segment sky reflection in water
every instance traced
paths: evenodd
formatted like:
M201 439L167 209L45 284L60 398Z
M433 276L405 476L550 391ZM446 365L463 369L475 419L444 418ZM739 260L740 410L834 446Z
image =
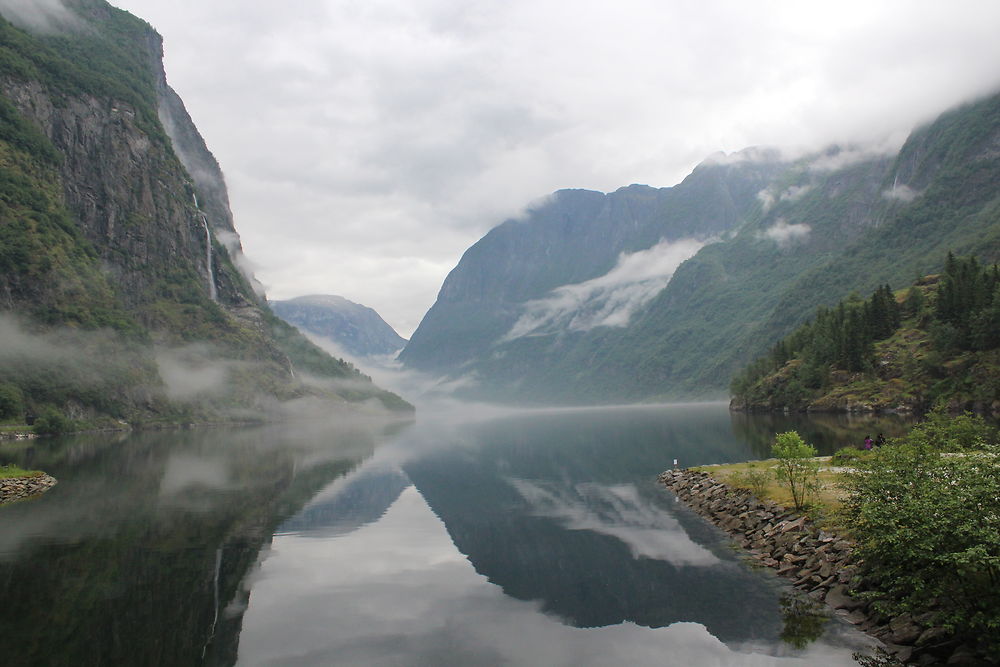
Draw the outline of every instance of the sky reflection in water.
M751 572L738 561L719 536L654 484L655 468L672 449L693 458L709 444L733 458L747 457L746 441L735 437L727 414L717 409L669 414L652 411L624 412L615 417L573 414L506 418L476 425L420 424L346 477L336 480L280 529L253 580L239 645L239 664L244 665L646 665L854 665L850 652L868 641L840 622L832 621L821 639L800 651L780 642L779 584L771 575ZM689 442L667 444L677 433L698 434Z

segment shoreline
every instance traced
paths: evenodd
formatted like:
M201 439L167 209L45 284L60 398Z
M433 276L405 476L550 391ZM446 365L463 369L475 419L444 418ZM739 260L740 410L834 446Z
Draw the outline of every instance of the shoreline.
M938 664L974 665L993 664L983 659L972 647L961 645L944 630L930 623L931 613L887 617L874 610L872 602L854 597L865 590L852 587L860 562L853 556L854 546L850 540L820 529L808 518L771 501L760 501L748 491L741 491L715 479L708 473L683 469L665 471L658 476L658 481L701 517L725 531L744 552L762 565L776 569L778 575L790 581L793 587L829 607L836 614L882 644L889 653L902 663L923 665Z
M22 477L0 478L0 506L20 500L38 496L48 491L58 483L56 479L48 474L43 474Z

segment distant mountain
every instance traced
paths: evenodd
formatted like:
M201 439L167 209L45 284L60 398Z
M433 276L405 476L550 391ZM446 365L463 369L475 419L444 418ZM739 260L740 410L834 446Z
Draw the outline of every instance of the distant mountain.
M749 150L728 160L708 160L676 187L659 189L636 184L608 194L584 190L561 190L520 219L505 221L470 248L446 279L436 301L399 357L409 367L437 374L474 373L499 390L514 388L548 369L567 351L567 336L575 339L626 322L665 286L674 268L704 245L731 234L759 204L756 194L787 167L774 153Z
M302 330L333 341L350 356L364 357L392 354L403 348L407 341L396 333L394 329L383 320L375 310L335 295L310 295L287 300L270 302L271 309L279 317Z
M917 276L938 271L948 249L994 261L1000 256L1000 96L993 96L951 111L913 133L898 154L875 153L850 146L835 146L787 163L772 152L756 151L707 160L675 188L627 188L608 194L562 190L523 219L504 222L469 249L445 281L436 301L399 357L407 366L464 381L467 393L478 398L523 403L599 403L697 397L724 398L732 375L809 317L819 305L833 304L855 290L868 294L880 284L907 285Z
M148 24L102 0L68 0L52 8L51 21L37 24L46 14L21 3L6 3L0 17L0 314L0 395L4 396L0 420L30 421L33 416L60 414L82 428L137 423L269 418L294 399L327 400L337 404L379 402L390 408L410 409L399 397L379 389L347 362L330 357L270 312L245 264L221 171L180 100L167 83L162 64L162 39ZM325 380L322 386L302 382L298 369Z

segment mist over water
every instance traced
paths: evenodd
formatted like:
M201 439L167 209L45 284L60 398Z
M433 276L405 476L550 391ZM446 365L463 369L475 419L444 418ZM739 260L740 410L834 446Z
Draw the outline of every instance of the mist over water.
M732 415L720 404L607 409L515 411L495 408L420 416L416 423L307 421L270 427L86 436L1 445L4 457L54 473L61 483L38 500L0 507L0 636L18 637L23 650L5 664L377 665L384 664L495 665L719 664L723 665L852 664L850 652L868 641L835 619L802 651L782 642L781 580L743 565L720 533L674 501L654 480L676 457L685 465L760 458L775 431L796 428L827 452L878 427L891 436L894 424Z

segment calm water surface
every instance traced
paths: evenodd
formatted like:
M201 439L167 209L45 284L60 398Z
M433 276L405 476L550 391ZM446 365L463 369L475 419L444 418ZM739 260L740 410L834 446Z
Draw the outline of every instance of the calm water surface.
M654 480L676 458L689 465L763 458L774 432L794 428L826 452L880 430L892 436L902 427L894 423L730 415L722 404L483 415L422 415L416 424L356 423L93 436L0 445L0 458L46 469L61 483L40 499L0 508L0 637L6 638L5 665L853 665L852 653L870 642L837 619L791 612L803 606L772 573L748 568L721 534L678 504Z

